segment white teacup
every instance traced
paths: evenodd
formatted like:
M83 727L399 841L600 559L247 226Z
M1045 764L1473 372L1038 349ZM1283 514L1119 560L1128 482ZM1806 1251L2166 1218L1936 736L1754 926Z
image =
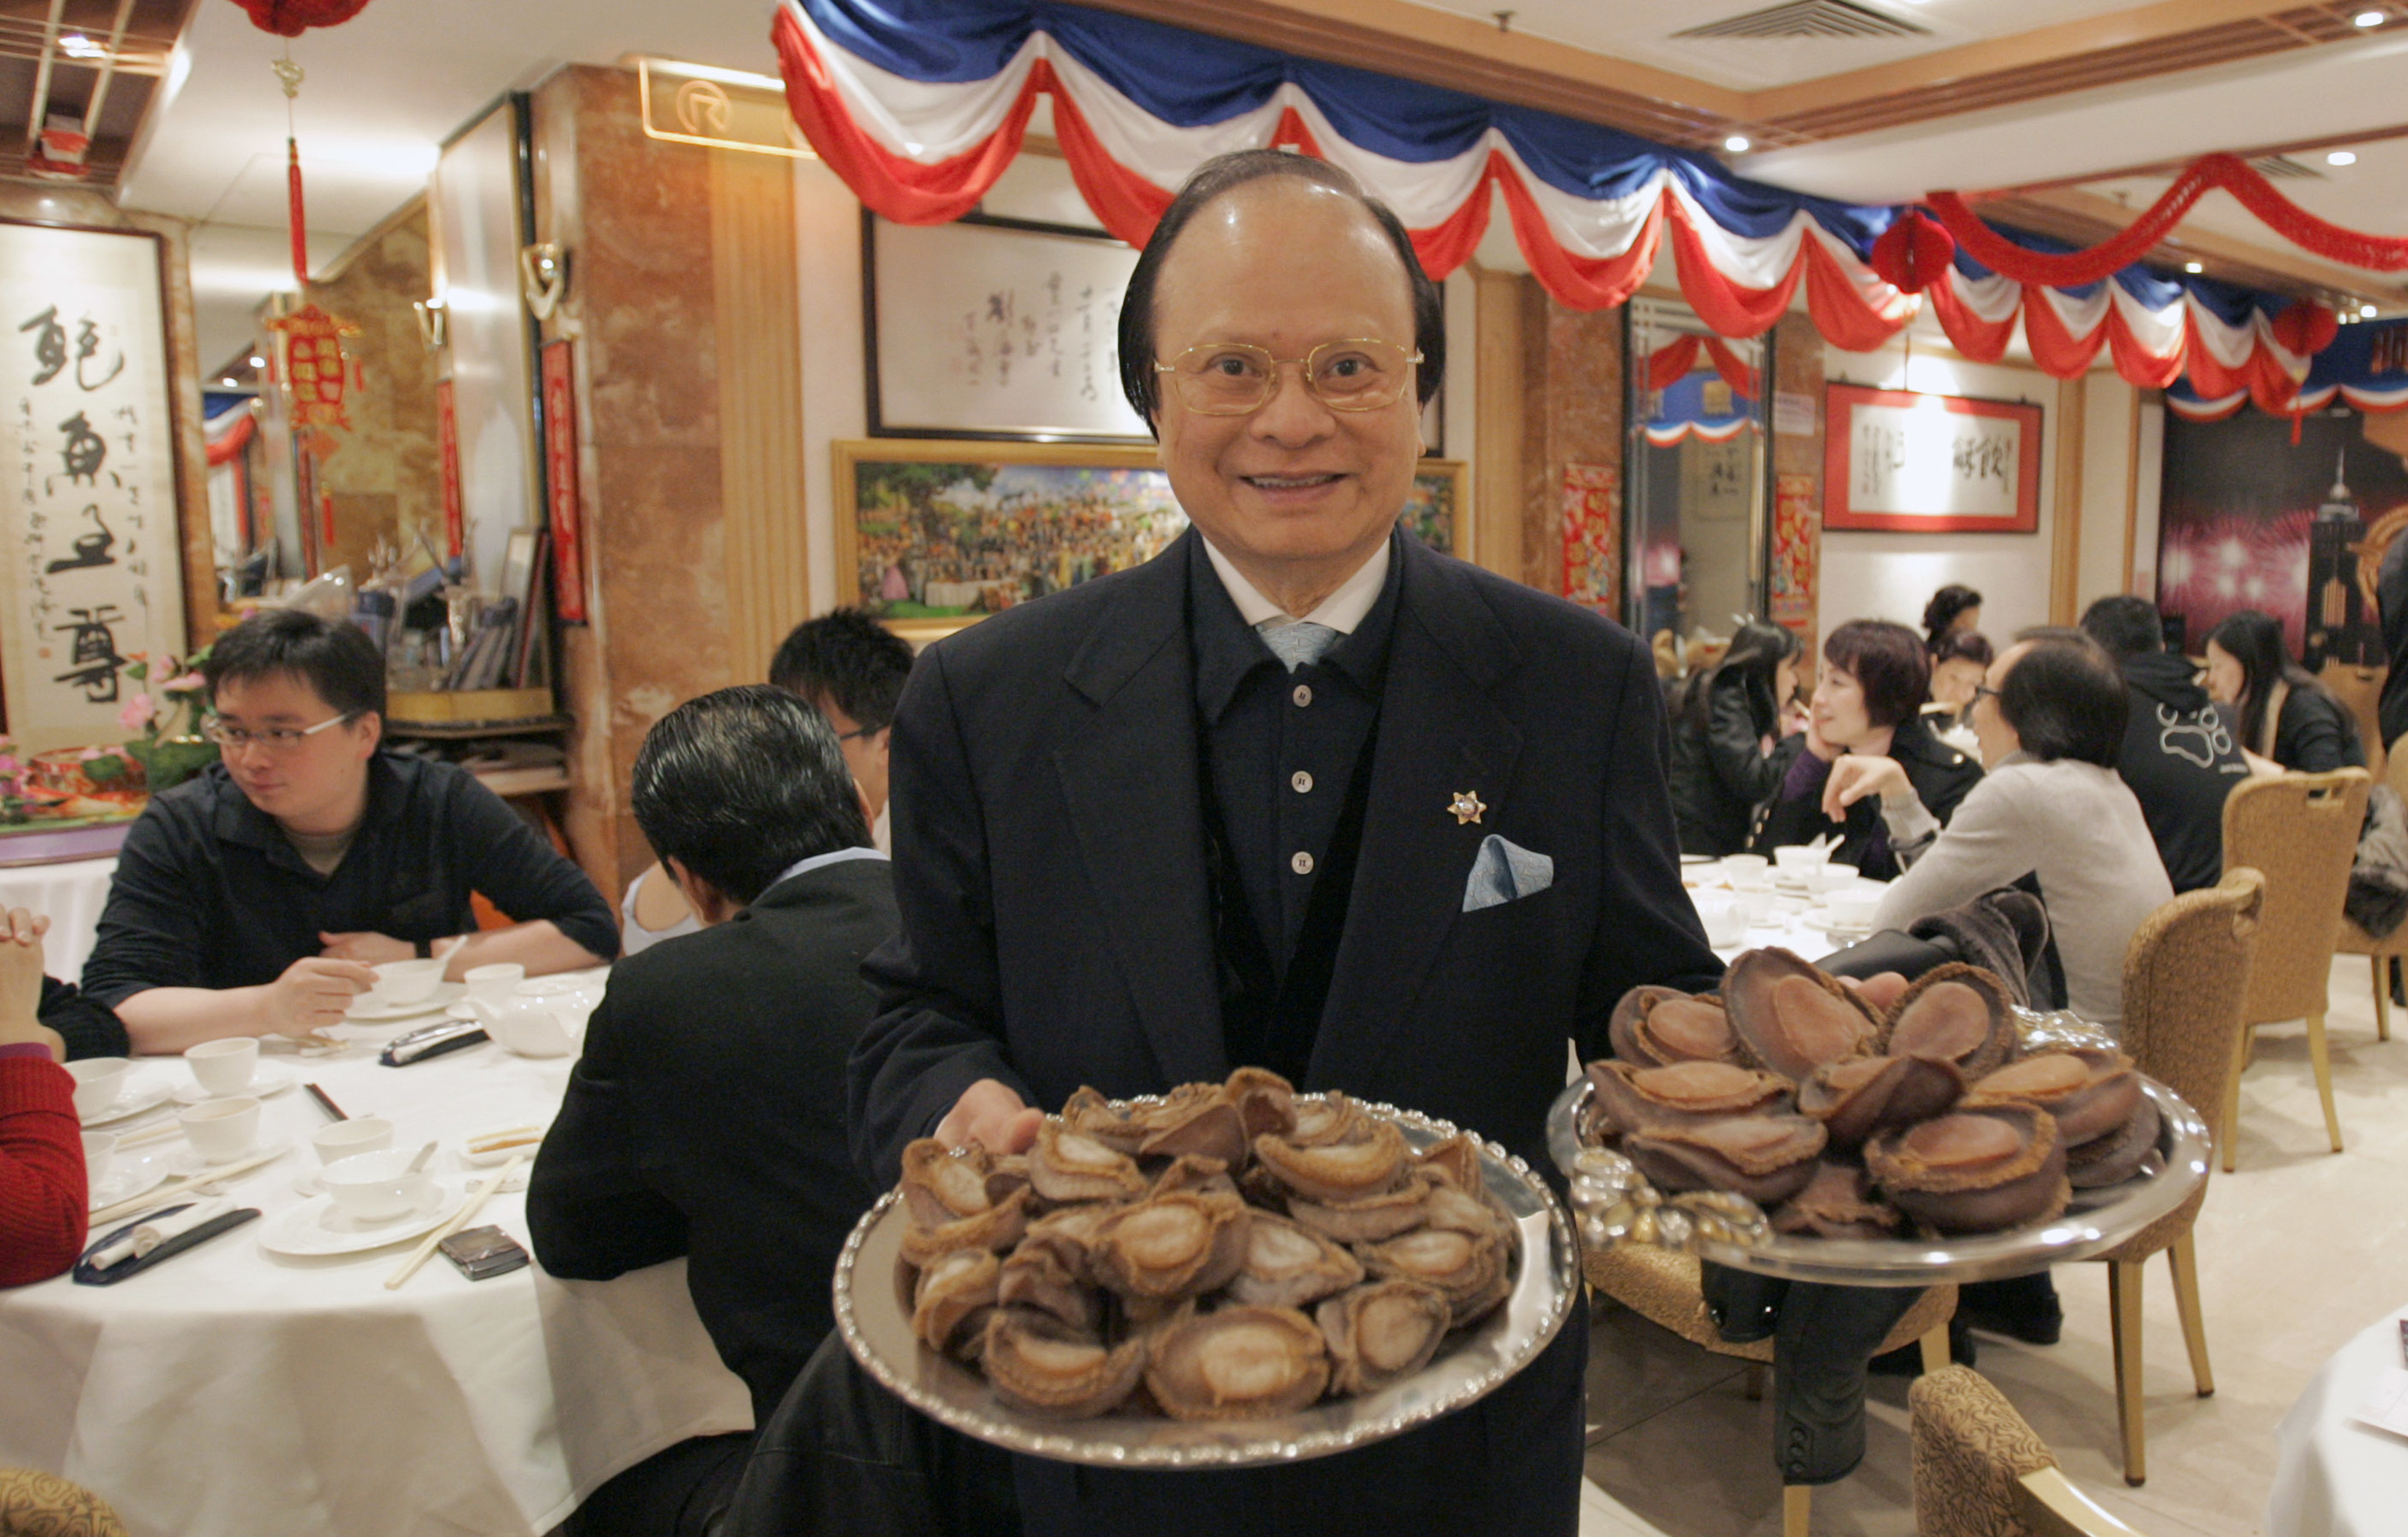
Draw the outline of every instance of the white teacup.
M260 1101L253 1097L208 1099L182 1112L178 1119L192 1145L208 1164L234 1162L250 1152L257 1141L261 1113Z
M1740 943L1743 941L1748 919L1744 906L1736 898L1727 896L1699 896L1693 900L1701 922L1709 946L1722 948Z
M1871 925L1884 895L1882 888L1875 886L1860 886L1833 891L1827 898L1833 926L1847 928L1868 928Z
M97 1189L105 1180L112 1164L119 1139L115 1134L85 1132L81 1139L87 1175L87 1190Z
M1817 894L1828 894L1834 891L1846 889L1855 883L1859 873L1858 867L1847 864L1827 863L1808 872L1807 881L1810 889Z
M462 977L470 998L497 1002L511 996L514 988L525 979L524 966L519 963L494 963L468 969Z
M1733 899L1743 913L1747 924L1753 926L1763 926L1770 923L1775 912L1778 898L1775 891L1768 884L1760 887L1753 886L1736 889Z
M468 1008L492 1039L515 1055L533 1057L553 1057L568 1054L572 1044L567 1030L552 1006L554 998L516 997L496 1000L472 995L467 1000Z
M322 1127L311 1135L311 1143L322 1165L330 1164L353 1156L381 1151L392 1146L394 1134L394 1125L384 1117L369 1115L352 1118Z
M1774 855L1778 868L1784 871L1799 873L1809 871L1826 863L1828 858L1828 846L1802 845L1784 845L1775 849Z
M1725 873L1735 882L1743 877L1751 875L1762 875L1768 871L1770 862L1766 856L1758 855L1740 854L1724 856L1720 863Z
M66 1070L77 1083L72 1096L79 1117L89 1117L105 1110L119 1099L131 1066L130 1060L122 1057L100 1057L72 1061L65 1064Z
M434 1176L423 1171L412 1174L407 1171L416 1150L392 1149L351 1156L322 1167L318 1177L344 1215L357 1222L369 1223L394 1220L414 1212L436 1189Z
M377 979L370 997L379 1004L396 1005L422 1002L430 998L440 984L448 962L440 958L394 961L378 964L372 968Z
M215 1099L239 1094L249 1087L256 1074L260 1042L255 1037L239 1037L202 1042L185 1050L184 1056L203 1092Z

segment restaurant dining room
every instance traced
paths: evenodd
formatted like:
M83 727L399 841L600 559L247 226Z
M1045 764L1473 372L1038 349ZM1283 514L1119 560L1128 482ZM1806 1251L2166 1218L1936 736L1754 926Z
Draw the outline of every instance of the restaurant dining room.
M0 0L0 1537L2378 1537L2408 1525L2408 0Z

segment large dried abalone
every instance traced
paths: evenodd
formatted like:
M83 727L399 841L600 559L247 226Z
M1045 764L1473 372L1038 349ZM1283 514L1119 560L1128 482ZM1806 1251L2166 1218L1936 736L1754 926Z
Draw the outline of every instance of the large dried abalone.
M1660 986L1640 986L1625 994L1609 1020L1609 1040L1617 1057L1637 1066L1667 1066L1682 1061L1740 1061L1740 1047L1720 998L1710 995L1693 996Z
M1817 1068L1799 1089L1796 1105L1800 1113L1824 1124L1833 1143L1845 1147L1857 1145L1879 1129L1930 1118L1947 1109L1965 1091L1962 1077L1950 1062L1910 1056L1850 1057Z
M1450 1326L1451 1307L1446 1298L1434 1288L1409 1280L1388 1279L1360 1286L1322 1301L1314 1314L1327 1342L1333 1363L1332 1387L1340 1392L1364 1393L1374 1391L1420 1370L1430 1359Z
M1827 1238L1870 1239L1890 1236L1899 1227L1900 1213L1879 1198L1866 1171L1860 1166L1827 1160L1819 1164L1804 1187L1770 1214L1772 1229L1785 1233L1809 1233Z
M957 1335L982 1335L983 1314L996 1303L1000 1265L993 1251L964 1247L938 1257L919 1276L914 1293L913 1331L929 1348L943 1352L953 1352Z
M1134 1198L1145 1194L1150 1184L1133 1158L1089 1134L1068 1129L1059 1117L1049 1117L1040 1125L1028 1156L1029 1182L1036 1192L1049 1201L1065 1202Z
M1122 1208L1098 1225L1088 1247L1093 1274L1106 1286L1125 1296L1168 1299L1197 1295L1225 1286L1245 1260L1248 1209L1234 1192L1225 1195L1173 1190Z
M1776 1074L1720 1061L1693 1061L1647 1069L1608 1058L1590 1064L1587 1073L1599 1112L1625 1134L1644 1133L1658 1128L1695 1125L1704 1121L1756 1113L1775 1113L1788 1109L1794 1084Z
M1340 1203L1392 1190L1409 1173L1412 1155L1395 1124L1358 1113L1341 1138L1302 1145L1288 1138L1267 1134L1255 1138L1254 1152L1260 1164L1296 1197L1315 1201ZM1299 1113L1299 1133L1305 1118Z
M1228 1284L1228 1296L1239 1303L1299 1308L1358 1284L1365 1274L1359 1262L1345 1248L1316 1231L1267 1214L1252 1213L1247 1223L1245 1256L1240 1269Z
M1726 975L1722 997L1733 1030L1749 1060L1793 1082L1801 1082L1818 1066L1870 1053L1878 1030L1878 1019L1855 993L1787 950L1775 948L1748 951L1734 960Z
M2011 998L2003 984L1988 970L1954 961L1933 969L1918 978L1894 1004L1879 1047L1886 1054L1950 1062L1970 1081L1983 1076L2007 1062L2016 1052L2016 1040Z
M999 1308L988 1318L980 1364L998 1397L1015 1409L1043 1417L1068 1419L1091 1417L1111 1410L1127 1398L1145 1370L1147 1340L1140 1335L1109 1348L1098 1339L1071 1329L1048 1314L1020 1308Z
M1693 1126L1660 1128L1644 1136L1626 1136L1622 1149L1652 1182L1665 1191L1720 1190L1746 1196L1763 1206L1785 1199L1806 1185L1828 1139L1823 1125L1799 1115L1756 1115L1711 1121Z
M1961 1105L1949 1114L1905 1128L1878 1134L1865 1145L1866 1167L1876 1183L1901 1212L1945 1233L1990 1232L2057 1215L2070 1199L2063 1146L2051 1115L2030 1105L2011 1101L1980 1106Z
M2143 1098L2140 1082L2129 1059L2118 1053L2093 1049L2070 1049L2026 1056L1982 1078L1973 1085L1969 1098L1981 1101L2013 1099L2035 1104L2055 1118L2060 1139L2071 1147L2121 1129Z
M1261 1418L1292 1413L1317 1401L1330 1381L1330 1360L1323 1333L1307 1315L1291 1308L1238 1305L1201 1314L1189 1310L1154 1331L1144 1380L1155 1402L1171 1416L1190 1420Z

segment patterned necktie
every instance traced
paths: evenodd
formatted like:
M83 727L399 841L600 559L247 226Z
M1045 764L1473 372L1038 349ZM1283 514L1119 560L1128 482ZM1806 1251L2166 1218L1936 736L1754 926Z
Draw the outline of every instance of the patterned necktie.
M1307 621L1296 621L1260 630L1265 642L1290 672L1318 661L1340 638L1340 632L1329 626Z

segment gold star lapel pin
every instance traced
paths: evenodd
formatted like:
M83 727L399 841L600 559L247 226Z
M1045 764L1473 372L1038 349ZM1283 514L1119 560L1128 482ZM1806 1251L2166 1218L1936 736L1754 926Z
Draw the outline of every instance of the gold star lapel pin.
M1478 798L1476 791L1456 792L1448 809L1456 819L1459 826L1480 823L1487 807Z

